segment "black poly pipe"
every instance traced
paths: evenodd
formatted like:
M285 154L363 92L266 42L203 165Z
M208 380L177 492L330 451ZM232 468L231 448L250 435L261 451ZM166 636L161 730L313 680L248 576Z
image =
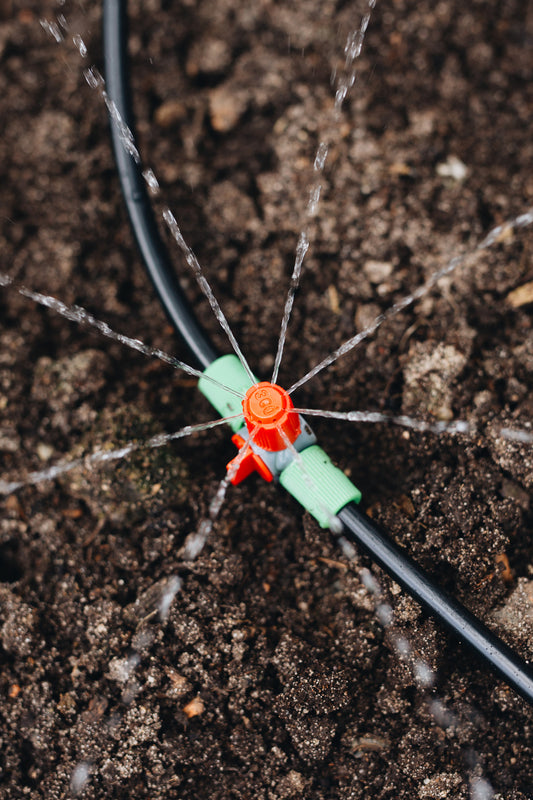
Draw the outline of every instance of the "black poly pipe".
M337 514L343 525L345 537L364 551L398 583L414 597L430 615L436 618L456 637L490 665L493 671L533 706L533 672L530 666L472 613L433 582L415 562L354 504L350 503Z
M187 300L179 283L155 222L145 182L140 167L126 150L120 136L118 126L111 120L110 125L115 158L122 191L134 235L144 263L169 318L178 333L185 342L198 365L204 369L216 359L219 354L191 311ZM109 97L116 107L122 120L135 136L134 121L128 75L129 69L127 47L127 0L103 0L103 36L106 89Z

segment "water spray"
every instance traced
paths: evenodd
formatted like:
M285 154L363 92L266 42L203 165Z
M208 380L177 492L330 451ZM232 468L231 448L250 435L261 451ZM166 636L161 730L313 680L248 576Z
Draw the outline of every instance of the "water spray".
M177 281L154 219L141 167L124 146L119 125L110 124L120 181L133 232L147 268L171 321L204 372L198 387L223 417L237 416L230 422L237 447L249 446L237 466L230 463L228 473L232 482L238 482L256 471L269 482L278 482L325 528L330 528L342 543L354 543L365 552L459 640L464 643L500 677L533 706L533 672L528 664L460 603L446 593L382 530L359 509L360 492L319 446L309 426L293 407L289 395L341 354L338 350L286 391L276 384L256 381L239 350L236 355L219 356L205 332L198 324ZM126 0L104 0L104 44L107 90L113 105L129 130L134 131L134 118L130 96L127 50L127 25ZM378 325L427 292L428 287L424 286L394 306L391 314L378 317ZM189 248L184 251L180 229L167 221L175 239L185 253L187 262L196 272ZM512 223L515 227L533 222L533 213L529 211ZM443 269L442 274L448 274L465 259L458 256ZM352 349L359 340L360 334L340 347L343 353ZM484 249L494 242L490 235L477 248ZM210 378L224 384L225 388L212 384Z

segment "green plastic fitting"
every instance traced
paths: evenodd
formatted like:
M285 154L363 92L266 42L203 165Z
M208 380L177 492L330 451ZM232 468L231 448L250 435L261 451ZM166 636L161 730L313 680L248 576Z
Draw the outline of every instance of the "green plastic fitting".
M203 374L240 393L244 396L252 384L246 371L236 355L229 354L220 357L213 362L205 369ZM199 390L209 401L222 417L240 415L239 417L228 422L234 433L238 432L244 425L244 418L242 414L242 403L237 396L206 379L202 377L199 381L198 386Z
M301 462L295 460L279 475L279 482L319 523L321 527L326 528L330 527L331 517L336 515L341 509L351 501L359 503L361 499L361 493L343 472L333 464L329 457L322 448L317 445L313 445L300 452Z

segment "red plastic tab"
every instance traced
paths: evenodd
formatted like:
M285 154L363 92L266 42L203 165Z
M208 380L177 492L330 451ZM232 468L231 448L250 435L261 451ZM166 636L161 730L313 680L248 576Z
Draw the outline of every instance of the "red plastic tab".
M260 457L249 447L247 451L243 457L237 456L227 464L227 471L233 469L236 462L240 457L240 462L234 475L231 480L232 484L236 485L243 481L254 471L258 473L262 478L268 482L272 481L273 477L270 471ZM246 440L237 433L232 436L232 440L239 450L246 444Z

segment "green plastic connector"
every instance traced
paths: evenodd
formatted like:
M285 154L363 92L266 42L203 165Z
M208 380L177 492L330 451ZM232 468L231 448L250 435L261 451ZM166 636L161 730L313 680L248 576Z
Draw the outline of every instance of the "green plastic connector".
M244 395L252 385L250 378L236 355L230 354L219 357L204 370L204 376L207 376ZM199 380L198 387L200 391L209 401L222 417L240 415L242 411L242 404L240 398L210 381L203 378ZM240 416L228 422L234 433L238 432L244 424L244 416Z
M335 515L349 502L359 503L361 499L361 493L341 470L335 466L322 448L316 445L312 445L300 453L304 469L296 459L281 473L279 480L281 484L319 523L322 528L329 528L331 517Z

